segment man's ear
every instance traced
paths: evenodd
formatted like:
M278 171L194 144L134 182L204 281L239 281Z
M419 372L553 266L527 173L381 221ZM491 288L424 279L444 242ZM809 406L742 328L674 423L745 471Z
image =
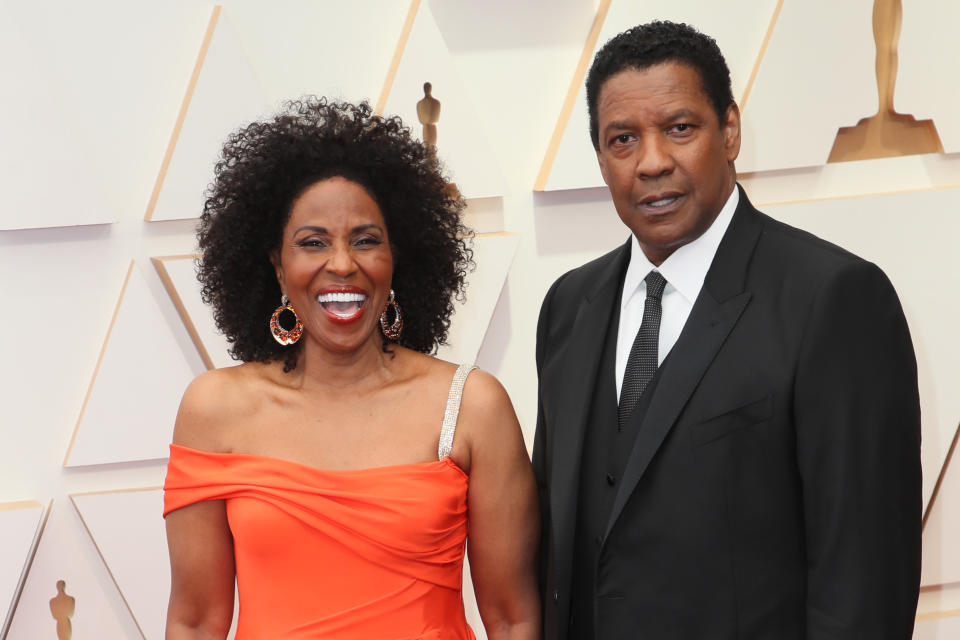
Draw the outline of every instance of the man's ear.
M739 107L733 101L727 109L724 120L721 124L721 128L724 139L724 145L728 161L732 163L737 158L739 154L741 143L741 119Z
M596 153L599 167L602 176L605 183L609 186L610 182L608 179L607 168L604 156L600 150L596 148Z

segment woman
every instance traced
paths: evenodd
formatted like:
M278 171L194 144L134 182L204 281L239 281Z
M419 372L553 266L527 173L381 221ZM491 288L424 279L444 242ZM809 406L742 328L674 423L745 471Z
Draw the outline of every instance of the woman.
M186 390L178 415L165 488L165 513L172 569L167 638L225 638L231 623L236 579L241 607L236 638L470 639L474 636L465 621L460 591L464 543L469 530L469 556L478 604L489 639L533 639L539 636L539 609L534 570L538 529L534 481L517 420L505 391L492 376L426 356L446 337L454 294L461 294L470 258L459 217L464 202L450 197L434 153L413 139L397 118L372 117L370 107L312 99L292 103L272 121L250 124L227 141L199 227L203 294L242 365L203 373Z

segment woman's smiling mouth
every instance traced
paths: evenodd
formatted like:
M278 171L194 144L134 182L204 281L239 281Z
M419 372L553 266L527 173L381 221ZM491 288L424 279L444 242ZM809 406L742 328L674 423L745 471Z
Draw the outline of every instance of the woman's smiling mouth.
M323 292L316 299L331 320L340 323L349 323L358 319L364 311L367 295L357 290L352 291L336 290Z

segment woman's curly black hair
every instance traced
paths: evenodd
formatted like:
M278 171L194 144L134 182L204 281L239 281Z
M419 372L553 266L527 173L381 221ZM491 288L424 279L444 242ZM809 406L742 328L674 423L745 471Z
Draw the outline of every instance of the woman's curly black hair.
M271 336L267 323L282 296L269 255L280 247L284 227L298 196L315 182L339 175L363 186L379 206L384 217L394 257L393 289L403 309L404 330L399 344L424 353L432 353L446 340L454 298L463 299L465 273L473 266L469 232L460 221L465 200L452 193L434 151L413 138L399 118L374 116L369 103L354 104L312 97L288 102L272 120L253 123L231 135L223 148L197 230L202 255L196 267L204 301L212 306L215 322L230 343L230 356L241 361L285 361L285 372L295 367L300 346L280 346Z

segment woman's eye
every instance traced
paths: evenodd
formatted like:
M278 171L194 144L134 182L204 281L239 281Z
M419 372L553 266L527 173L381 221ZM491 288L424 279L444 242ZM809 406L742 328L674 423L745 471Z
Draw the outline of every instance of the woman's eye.
M322 240L312 238L308 238L298 242L298 246L303 247L307 247L314 248L321 247L325 246Z
M371 237L362 237L357 240L355 244L362 245L374 246L380 244L380 241L378 239Z

